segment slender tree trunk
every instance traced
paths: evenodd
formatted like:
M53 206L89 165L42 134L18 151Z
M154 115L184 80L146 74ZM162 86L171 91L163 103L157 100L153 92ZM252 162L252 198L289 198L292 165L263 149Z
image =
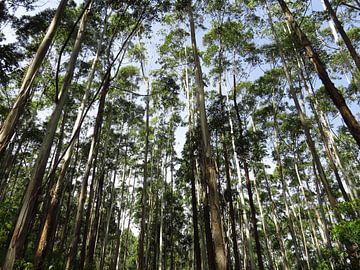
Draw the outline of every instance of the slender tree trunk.
M121 184L121 188L120 193L121 191L120 198L120 208L118 212L117 227L116 238L116 242L115 255L113 256L113 260L112 265L110 268L111 270L115 270L117 265L118 265L118 261L120 253L121 237L121 218L123 211L122 205L124 198L125 185L127 166L127 152L128 146L126 140L125 145L125 149L124 158L125 156L123 171ZM131 176L131 170L130 170L128 178L132 177Z
M83 15L72 53L69 60L67 72L66 72L61 90L59 100L51 116L47 127L46 134L42 143L34 168L31 179L27 187L23 200L21 209L15 227L3 266L4 269L12 269L14 262L19 251L24 246L25 240L30 228L31 219L37 200L41 185L42 180L45 172L46 166L57 125L62 111L67 99L68 92L72 79L77 58L80 51L81 45L88 16L91 7L91 3Z
M83 235L82 252L84 251L84 247L86 247L87 255L86 253L85 264L90 268L94 266L94 257L97 241L98 241L99 227L103 223L99 222L105 217L105 211L100 213L101 206L104 204L105 198L102 194L103 194L103 188L105 175L107 175L106 163L108 144L109 138L108 140L112 119L111 113L106 120L106 124L104 128L104 132L105 136L103 145L101 151L99 145L94 156L93 167L92 185L96 188L91 188L88 202L88 206L87 211L88 215L86 221L89 224L85 224L85 229ZM95 204L92 203L92 196L95 196L96 200L96 206L95 209L93 208ZM98 153L101 153L100 158L98 158ZM85 256L85 253L81 253L82 256ZM97 165L98 161L101 161L99 165ZM82 261L79 263L83 263L83 259L81 257ZM80 265L79 268L84 266Z
M98 44L98 48L96 56L93 61L92 67L89 74L87 87L84 94L77 116L75 123L73 127L72 133L70 138L74 138L70 143L63 158L61 168L60 174L56 183L52 188L51 195L51 200L49 209L47 210L46 219L45 223L41 230L40 235L40 240L35 253L34 262L35 268L42 263L43 258L46 248L49 231L53 225L54 215L56 211L53 210L58 207L59 201L59 197L63 189L65 182L65 176L68 170L73 152L74 147L77 140L76 139L80 133L81 121L85 110L85 106L89 96L91 87L95 72L97 62L98 62L101 44L102 37ZM55 170L53 170L53 174L55 175Z
M15 168L17 164L19 154L24 142L22 139L20 139L17 146L14 154L12 154L12 148L14 147L14 143L9 149L4 156L4 158L1 163L0 166L2 167L0 170L0 204L2 203L5 198L5 197L9 183L10 178L12 175L12 171L16 169ZM22 167L18 166L17 171ZM14 181L12 184L15 185Z
M298 99L294 89L292 85L289 85L291 95L294 101L297 110L299 115L300 121L304 130L305 135L307 144L311 153L313 159L316 165L317 170L319 174L320 179L324 187L330 203L332 207L336 206L337 202L336 198L331 189L330 185L326 176L322 165L313 140L311 136L310 131L309 125L306 116L302 110ZM288 84L292 84L292 80L290 79ZM284 68L287 69L287 67ZM288 71L285 72L288 73Z
M164 216L163 215L164 201L163 194L161 194L160 205L160 216L159 235L159 242L158 247L159 245L159 251L156 259L157 261L158 262L155 264L159 266L153 269L159 268L157 269L162 270L163 249L163 220ZM165 177L164 179L166 179Z
M238 249L237 238L237 232L235 220L235 213L233 199L231 180L230 174L230 170L228 154L226 143L223 137L223 151L225 167L226 183L227 193L228 191L229 196L228 201L229 199L229 210L231 230L231 235L233 248L235 265L235 269L240 269L240 257Z
M126 232L126 236L124 246L125 249L124 252L122 261L120 258L119 262L119 266L120 265L125 267L120 267L120 270L123 269L125 269L126 263L127 261L126 260L128 253L128 242L130 225L132 217L133 208L134 202L134 198L135 198L134 194L136 178L135 176L134 179L132 187L131 198L128 205L129 209L128 218L128 222ZM125 222L125 217L124 220Z
M230 129L231 141L232 143L233 157L236 168L239 186L238 186L240 201L239 200L240 207L240 211L242 214L242 220L239 216L240 222L240 231L242 231L241 224L243 224L245 232L240 235L242 235L243 249L246 252L243 252L244 256L243 257L243 264L245 269L251 269L254 265L252 246L251 242L250 237L249 223L245 208L245 200L243 190L244 190L243 186L240 166L240 162L237 155L236 150L235 138L234 127L232 119L228 114ZM230 103L229 98L227 93L227 103Z
M53 226L49 225L48 217L48 213L51 212L52 214L52 223L55 219L55 216L57 212L58 208L52 208L51 201L52 203L52 199L51 195L54 190L54 182L56 178L56 165L58 161L61 152L63 141L65 124L67 119L67 109L65 109L61 126L60 131L59 141L57 147L52 169L50 171L48 188L49 192L45 195L44 204L43 202L44 213L41 219L42 221L40 229L40 232L36 248L35 247L34 264L34 268L42 268L42 265L46 251L47 245L47 240L49 239L43 240L43 231L45 227L48 235L51 237L56 232L53 230Z
M279 136L279 129L276 115L276 111L274 114L274 131L276 140L276 144L274 148L275 150L275 155L279 172L279 177L281 182L282 188L282 196L284 200L285 208L285 213L288 218L288 225L290 234L292 239L294 243L294 246L296 257L298 264L297 268L300 269L302 268L302 260L299 246L298 241L296 237L296 233L294 227L294 218L292 214L289 209L288 188L285 177L279 148L280 137ZM275 109L275 105L273 102L273 106Z
M356 198L356 192L350 176L352 172L344 169L337 148L334 138L324 112L320 108L319 110L319 105L316 99L310 98L310 105L314 113L315 118L318 123L320 134L323 141L325 145L325 149L331 166L332 167L337 181L340 189L345 200L349 200L349 197L353 200ZM313 84L310 82L309 75L306 73L305 66L303 59L299 56L298 63L300 70L300 75L304 82L305 89L309 97L314 94ZM344 183L343 182L338 172L341 172ZM347 195L347 191L349 194L349 196Z
M216 266L216 269L223 270L227 269L227 258L222 228L221 214L218 191L217 190L217 175L215 166L215 162L212 156L210 142L209 131L206 116L205 104L204 87L201 67L197 49L195 33L195 27L191 1L188 2L188 12L191 34L191 38L195 68L197 91L197 100L200 118L200 124L202 137L202 141L205 177L209 191L209 202L211 217L211 227L214 245Z
M278 0L278 1L289 24L292 32L295 37L300 44L305 50L306 54L309 59L322 82L324 86L327 93L341 114L350 132L354 138L360 148L360 125L352 113L340 91L336 88L334 84L330 78L324 65L321 61L319 55L314 49L311 43L308 38L298 25L284 0Z
M305 208L305 204L310 210L312 207L312 206L307 197L305 193L305 190L303 185L301 179L298 168L296 158L295 160L295 170L299 186L299 188L304 199L304 203L302 203L301 202L303 210ZM321 252L319 242L317 238L317 236L314 222L312 217L311 216L310 211L307 211L308 216L310 225L313 237L314 247L315 245L319 261L321 258ZM325 237L324 239L325 241L323 242L327 243ZM330 246L327 244L328 248L329 246L331 249L331 244Z
M195 162L192 149L189 152L190 167L189 174L191 185L191 190L192 198L191 196L192 210L193 232L194 253L195 267L196 270L200 270L202 269L201 264L202 260L201 259L201 255L200 240L198 226L198 213L197 202L196 193L195 176L194 174L195 170L194 166Z
M257 186L256 181L254 181L254 188L257 201L259 208L260 215L262 226L263 231L265 238L266 255L268 260L268 269L270 270L274 270L274 266L273 259L274 255L272 254L271 243L269 243L268 227L264 217L262 204ZM257 180L257 176L254 169L253 171L255 180L256 178Z
M301 106L297 97L292 78L283 52L280 46L277 35L275 31L270 13L268 11L269 21L270 25L272 29L274 38L278 48L280 49L280 56L284 66L284 72L286 76L289 86L290 93L294 101L296 109L298 113L302 127L303 127L306 139L306 142L308 146L317 169L319 173L320 179L324 187L332 207L335 207L337 203L336 198L333 193L324 171L318 154L316 150L315 144L311 137L309 125L306 116L302 110ZM281 0L279 0L279 2L284 2ZM296 22L293 22L296 26ZM291 22L289 21L289 22L291 26Z
M265 173L265 178L266 190L269 196L269 198L271 205L271 217L274 223L275 229L275 234L280 246L280 249L283 260L284 260L282 264L284 270L288 270L290 269L288 260L288 256L286 250L284 240L281 236L281 231L278 222L278 218L276 212L276 206L273 198L272 193L268 179Z
M68 190L69 196L68 194L68 199L66 205L66 211L64 220L69 220L72 210L71 212L71 207L76 188L76 184L73 184L73 188ZM62 252L65 252L65 247L67 242L69 226L68 224L64 224L63 226L64 228L62 233L60 237L60 245L58 250ZM79 143L78 145L75 158L74 166L72 170L72 174L69 181L70 185L73 181L75 172L77 168L77 164L79 152Z
M146 118L145 127L146 133L145 138L145 142L144 165L143 163L144 168L143 189L141 196L141 204L142 208L141 213L141 220L138 251L137 262L137 270L145 270L145 252L144 248L145 234L145 221L147 213L146 214L147 204L147 189L148 167L148 163L149 141L149 137L150 133L149 122L150 114L149 110L150 96L150 89L151 85L148 79L146 79L147 87L146 111ZM143 76L145 78L144 70L142 64Z
M31 90L32 85L35 77L46 55L51 44L59 24L64 12L68 0L61 0L59 4L55 14L39 47L23 79L20 91L14 104L11 110L0 128L0 157L2 156L13 135L21 117L26 107L26 104L30 96Z
M189 145L188 154L189 166L188 177L190 178L191 188L191 196L192 214L193 236L193 248L194 260L193 265L194 269L199 270L203 269L202 268L201 244L201 240L199 234L199 225L197 197L196 186L196 180L195 176L196 172L196 162L195 158L194 153L196 146L194 143L194 123L193 119L194 117L194 113L192 109L193 102L192 97L192 93L189 86L187 52L186 45L185 47L185 58L186 62L185 73L185 85L187 96L187 105L189 128L189 133L188 141Z
M114 176L113 178L111 191L110 204L110 208L107 217L106 221L106 225L104 239L103 244L101 249L100 264L100 269L104 269L105 257L107 245L109 230L110 222L113 211L114 203L115 184L116 178L116 169L114 172Z
M103 204L103 189L106 172L105 168L103 166L103 169L101 169L99 173L99 177L97 185L96 200L96 206L94 210L94 220L89 232L88 243L89 241L88 248L88 253L86 257L86 265L90 267L90 268L95 266L94 257L98 236L99 228L102 223L103 216L100 212L101 207ZM104 166L106 164L101 164Z
M107 74L100 95L100 99L97 116L95 122L91 145L88 156L88 158L82 182L77 210L74 228L72 236L72 241L71 245L66 261L66 270L72 269L76 255L77 249L78 244L80 236L80 230L82 222L85 201L89 176L93 161L94 155L97 151L99 138L100 138L100 132L103 120L103 115L105 104L105 100L110 84L110 79Z
M355 63L358 70L360 71L360 59L351 41L345 31L342 25L337 16L335 11L328 0L322 0L322 1L326 7L326 9L333 21L337 31L338 31L342 38L344 42L344 43L348 50Z
M255 241L255 245L257 254L258 264L259 269L262 270L264 269L264 266L262 258L262 251L257 225L256 210L255 205L253 199L253 193L250 178L248 164L244 157L243 159L242 157L242 162L245 174L246 184L246 188L247 188L250 207L251 213L251 219L253 230ZM242 125L243 125L240 115L236 99L236 81L235 74L233 74L233 88L234 92L233 97L234 101L234 105L236 113L237 119L239 123L239 130L240 136L242 139L243 135L243 129Z

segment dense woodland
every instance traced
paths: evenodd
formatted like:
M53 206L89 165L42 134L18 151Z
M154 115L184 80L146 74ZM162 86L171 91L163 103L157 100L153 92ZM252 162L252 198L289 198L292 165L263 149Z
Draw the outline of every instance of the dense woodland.
M1 270L20 269L179 269L213 270L242 269L334 269L360 269L360 115L360 1L356 0L165 0L54 0L45 8L42 0L1 0L0 5L0 264Z

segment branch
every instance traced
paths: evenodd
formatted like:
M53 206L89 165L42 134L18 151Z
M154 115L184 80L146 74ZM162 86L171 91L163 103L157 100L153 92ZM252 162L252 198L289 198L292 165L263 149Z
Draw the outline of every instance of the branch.
M348 7L356 10L360 11L360 8L357 7L347 3L341 2L340 3L340 4Z

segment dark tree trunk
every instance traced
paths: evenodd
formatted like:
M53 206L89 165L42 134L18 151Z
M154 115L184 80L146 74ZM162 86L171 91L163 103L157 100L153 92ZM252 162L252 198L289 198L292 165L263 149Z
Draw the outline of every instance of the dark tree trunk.
M360 59L351 41L345 31L342 25L337 16L335 11L328 0L323 0L324 3L329 14L332 19L337 30L341 36L349 52L355 63L358 70L360 71Z
M284 0L278 0L279 3L289 23L292 33L295 37L299 43L305 50L306 54L309 59L322 82L324 86L327 93L341 114L350 132L357 143L360 148L360 125L352 113L340 91L336 88L334 84L330 78L324 65L320 59L319 55L314 49L309 39L301 29L295 20L286 3Z
M192 198L191 196L192 210L193 232L194 254L195 264L195 268L196 270L200 270L202 269L201 264L202 263L201 256L200 242L198 224L198 218L197 201L196 192L195 177L195 173L194 175L195 170L194 165L195 165L195 161L192 149L190 149L189 152L190 167L189 172L189 176L191 184L191 192Z
M254 237L258 263L258 266L260 270L264 270L264 266L262 256L262 251L257 225L256 210L255 205L253 199L253 194L250 179L248 166L248 162L246 161L246 157L242 157L241 159L243 166L245 174L246 184L248 194L251 213L251 219ZM242 138L241 141L245 141L243 139L243 125L237 103L236 98L236 81L235 74L233 74L233 80L234 94L233 96L234 106L236 113L237 119L239 123L239 130L240 138Z

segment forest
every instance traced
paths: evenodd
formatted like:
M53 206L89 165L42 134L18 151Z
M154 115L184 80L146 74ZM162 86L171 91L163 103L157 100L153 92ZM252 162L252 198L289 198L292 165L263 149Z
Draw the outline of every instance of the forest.
M0 0L0 270L31 269L187 270L276 270L360 270L360 55L360 0L176 0Z

